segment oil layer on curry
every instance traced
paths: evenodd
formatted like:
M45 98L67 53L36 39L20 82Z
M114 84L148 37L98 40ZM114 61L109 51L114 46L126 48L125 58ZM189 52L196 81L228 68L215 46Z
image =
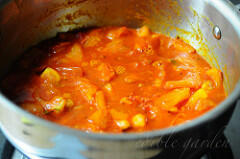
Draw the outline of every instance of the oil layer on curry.
M43 42L38 45L33 47L15 64L10 72L1 82L3 92L11 99L18 104L24 109L42 118L70 127L85 131L118 133L123 132L138 132L154 130L168 127L182 123L190 120L201 115L207 111L213 108L225 98L222 75L221 71L212 67L201 57L197 53L193 47L178 38L172 38L164 35L151 32L147 27L143 26L142 28L136 29L132 29L124 27L108 27L88 30L83 32L75 33L66 33L60 34L57 38Z

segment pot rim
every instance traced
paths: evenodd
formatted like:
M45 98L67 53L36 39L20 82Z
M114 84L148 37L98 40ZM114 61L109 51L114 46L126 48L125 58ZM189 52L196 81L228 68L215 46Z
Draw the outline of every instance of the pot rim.
M188 129L194 128L194 127L205 123L219 116L235 103L240 96L240 79L239 79L232 93L223 101L217 106L213 109L194 119L188 122L183 123L178 125L162 129L137 133L124 133L120 134L106 133L97 133L87 132L71 128L64 126L45 120L30 113L22 109L10 100L4 95L0 91L0 104L4 107L6 107L12 111L14 111L30 121L35 121L32 123L42 125L50 129L54 129L59 132L68 134L76 136L80 136L88 138L96 139L101 140L110 140L114 141L125 140L134 140L158 137L181 132ZM221 7L225 7L224 8L227 13L223 16L231 17L230 23L233 25L238 32L239 37L240 35L240 29L237 28L237 26L240 26L240 19L238 11L234 7L231 2L222 0L212 2L215 7L218 8L219 12L223 12ZM0 128L4 127L0 123Z

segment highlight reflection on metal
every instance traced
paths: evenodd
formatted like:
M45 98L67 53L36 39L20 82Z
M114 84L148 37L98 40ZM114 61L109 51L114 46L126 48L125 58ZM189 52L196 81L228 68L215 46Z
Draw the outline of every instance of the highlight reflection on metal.
M216 39L219 40L221 39L222 35L220 28L216 25L217 26L214 26L213 30L213 34Z

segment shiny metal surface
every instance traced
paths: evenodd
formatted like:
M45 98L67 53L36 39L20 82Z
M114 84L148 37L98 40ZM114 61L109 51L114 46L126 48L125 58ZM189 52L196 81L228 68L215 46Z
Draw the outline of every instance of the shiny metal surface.
M213 29L213 33L214 37L218 40L220 40L222 35L220 28L218 26L214 26Z
M222 124L226 123L237 99L240 93L240 85L239 81L240 77L240 20L238 12L230 2L223 0L181 0L177 1L163 0L110 0L53 0L49 1L43 0L33 0L29 1L15 0L4 6L0 12L0 31L1 35L0 42L0 76L4 74L15 60L19 57L24 50L42 40L55 36L57 32L65 32L76 28L96 26L117 25L125 25L131 27L138 27L144 25L149 26L152 30L173 36L179 36L194 46L201 55L205 58L213 65L220 68L224 74L225 88L228 93L228 98L213 110L194 120L178 126L156 131L143 133L121 134L117 135L113 134L99 134L87 133L75 130L54 124L38 118L24 111L0 94L0 127L11 143L24 153L34 156L60 158L80 159L85 158L108 159L141 159L148 158L160 153L164 153L166 148L161 142L174 133L177 139L187 137L210 137L215 134L207 133L211 130L217 130L222 129ZM221 40L216 40L212 35L212 30L215 24L221 28L222 36ZM158 145L156 149L152 147Z
M16 151L18 150L14 151L12 158L13 159L29 159L27 158L22 154L18 151Z

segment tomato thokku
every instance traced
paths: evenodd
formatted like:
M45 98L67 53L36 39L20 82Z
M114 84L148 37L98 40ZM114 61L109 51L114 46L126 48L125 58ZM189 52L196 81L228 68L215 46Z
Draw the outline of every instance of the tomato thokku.
M152 32L148 27L144 26L138 29L132 29L125 27L105 27L92 29L76 33L61 33L55 39L47 40L29 49L15 64L12 69L1 82L1 87L3 91L8 97L27 111L47 120L63 125L89 132L109 132L113 133L130 132L139 132L160 129L172 126L194 119L218 105L225 97L222 73L219 69L210 66L197 52L193 47L179 38L173 38L157 33Z

